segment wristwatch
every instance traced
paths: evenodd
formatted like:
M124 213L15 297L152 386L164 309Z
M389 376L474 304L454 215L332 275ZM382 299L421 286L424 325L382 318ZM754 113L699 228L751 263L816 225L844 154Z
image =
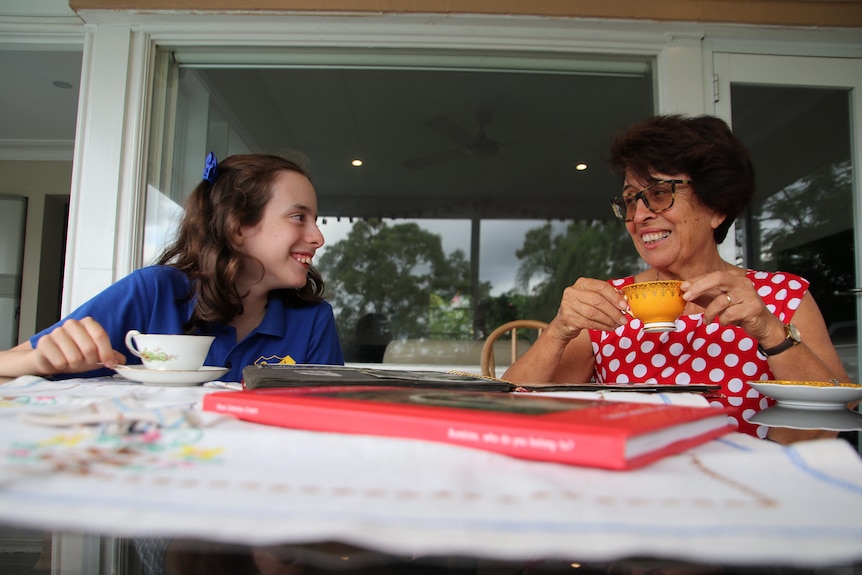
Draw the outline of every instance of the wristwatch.
M802 342L801 336L796 326L791 323L787 323L785 326L786 337L784 341L773 347L767 349L758 343L758 350L766 356L773 356L779 354L792 347Z

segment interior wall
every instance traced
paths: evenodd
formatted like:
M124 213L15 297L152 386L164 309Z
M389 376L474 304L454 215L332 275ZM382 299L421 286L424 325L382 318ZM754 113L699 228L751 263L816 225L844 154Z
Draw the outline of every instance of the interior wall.
M63 256L62 249L58 251L55 244L53 249L43 249L44 223L47 202L56 205L58 197L68 199L71 185L72 161L0 161L0 195L23 196L28 198L28 206L25 236L22 282L21 314L19 324L19 343L37 332L38 298L34 295L39 293L42 270L49 276L63 269ZM47 237L51 238L56 230L49 230ZM61 248L64 242L59 242Z
M119 10L148 11L153 10L260 11L348 12L525 15L588 18L639 19L662 21L675 21L774 25L844 27L862 27L862 3L855 0L577 0L289 0L70 0L69 5L74 11L87 10Z

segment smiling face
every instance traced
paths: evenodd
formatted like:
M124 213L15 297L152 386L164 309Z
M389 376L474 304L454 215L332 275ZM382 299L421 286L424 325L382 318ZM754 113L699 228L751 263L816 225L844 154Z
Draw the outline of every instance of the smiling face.
M317 197L311 182L303 175L296 171L280 171L273 182L272 195L265 208L260 222L251 226L242 226L235 238L235 243L246 256L239 282L244 288L251 288L255 293L264 294L276 289L297 288L306 285L308 270L316 251L324 244L324 238L316 223L317 213Z
M692 188L696 183L689 185L677 185L674 202L671 208L658 214L652 212L639 199L633 220L625 224L639 254L646 263L669 276L684 279L705 273L721 261L712 231L726 218L700 203ZM632 195L653 183L653 181L639 179L627 170L623 194ZM674 174L652 173L654 180L689 179L688 174Z

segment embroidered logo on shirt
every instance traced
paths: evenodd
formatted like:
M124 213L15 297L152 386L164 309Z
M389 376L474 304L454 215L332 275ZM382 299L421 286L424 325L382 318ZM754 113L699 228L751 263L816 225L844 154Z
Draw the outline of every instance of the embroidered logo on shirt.
M288 355L281 357L274 355L266 357L262 356L254 361L254 365L266 365L270 364L287 365L292 365L297 363L293 358Z

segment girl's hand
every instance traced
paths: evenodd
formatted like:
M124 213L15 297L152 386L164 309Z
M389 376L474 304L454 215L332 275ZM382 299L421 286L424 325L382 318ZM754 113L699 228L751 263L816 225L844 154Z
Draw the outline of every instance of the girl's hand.
M627 304L623 295L606 281L590 278L581 278L565 290L556 316L549 326L549 331L560 340L568 341L578 336L583 329L595 329L609 331L627 323L630 318L625 315Z
M40 339L34 352L37 372L41 374L68 373L88 371L104 367L112 368L116 364L126 363L123 355L112 348L109 336L102 326L92 318L87 317L80 320L69 319L56 329Z

